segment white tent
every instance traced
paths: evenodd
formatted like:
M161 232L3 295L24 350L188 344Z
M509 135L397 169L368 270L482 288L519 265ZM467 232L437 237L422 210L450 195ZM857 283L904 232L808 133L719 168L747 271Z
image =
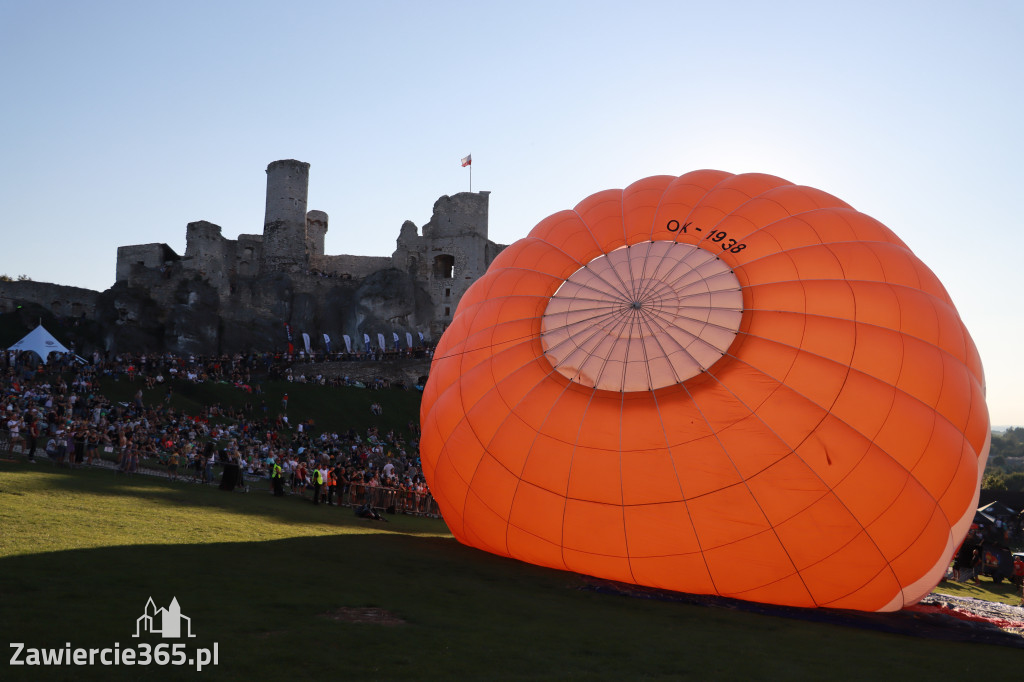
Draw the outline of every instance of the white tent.
M70 351L58 341L41 325L41 324L16 343L8 348L8 350L15 351L32 351L38 354L45 364L51 352L70 353Z

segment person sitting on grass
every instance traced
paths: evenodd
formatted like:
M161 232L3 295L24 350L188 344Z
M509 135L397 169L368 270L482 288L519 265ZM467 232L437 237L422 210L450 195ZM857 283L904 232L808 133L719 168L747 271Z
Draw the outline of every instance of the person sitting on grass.
M357 506L353 509L357 517L373 520L383 521L387 522L387 519L383 517L369 504L366 504Z
M57 461L58 452L59 448L56 433L48 439L44 449L47 454L52 460Z

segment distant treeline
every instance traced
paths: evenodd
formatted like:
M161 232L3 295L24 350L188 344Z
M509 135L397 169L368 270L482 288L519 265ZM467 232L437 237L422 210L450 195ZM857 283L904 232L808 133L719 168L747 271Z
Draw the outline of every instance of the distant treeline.
M990 453L982 485L983 490L1019 492L1024 492L1024 427L1012 427L1001 433L993 433Z

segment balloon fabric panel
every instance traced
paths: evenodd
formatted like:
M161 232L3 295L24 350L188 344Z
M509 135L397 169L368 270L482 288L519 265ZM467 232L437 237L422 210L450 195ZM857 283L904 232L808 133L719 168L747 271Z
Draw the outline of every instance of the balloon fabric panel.
M456 539L471 546L536 564L659 588L780 604L891 611L921 599L935 585L970 523L989 444L982 369L977 350L941 283L890 229L825 192L773 176L704 170L677 177L657 176L596 194L540 222L525 238L506 248L464 296L437 347L421 407L423 472Z

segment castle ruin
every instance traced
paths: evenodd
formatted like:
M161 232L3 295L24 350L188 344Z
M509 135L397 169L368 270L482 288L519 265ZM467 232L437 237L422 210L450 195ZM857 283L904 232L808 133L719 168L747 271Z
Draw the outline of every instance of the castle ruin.
M235 240L224 238L220 226L202 220L187 224L184 256L162 242L118 247L115 284L104 293L37 282L0 282L0 312L25 301L43 306L60 317L72 311L84 319L94 319L104 331L103 349L213 353L273 350L285 345L285 324L289 324L301 349L301 333L309 334L317 351L325 350L324 334L330 337L334 351L344 351L343 336L350 336L354 350L365 350L365 335L377 349L379 333L393 349L395 333L404 349L408 333L416 342L436 340L448 325L460 298L504 247L488 240L488 192L463 192L436 200L430 221L421 229L408 220L402 225L391 257L325 254L328 213L307 208L310 164L295 160L279 160L267 166L266 212L262 234L241 234Z

